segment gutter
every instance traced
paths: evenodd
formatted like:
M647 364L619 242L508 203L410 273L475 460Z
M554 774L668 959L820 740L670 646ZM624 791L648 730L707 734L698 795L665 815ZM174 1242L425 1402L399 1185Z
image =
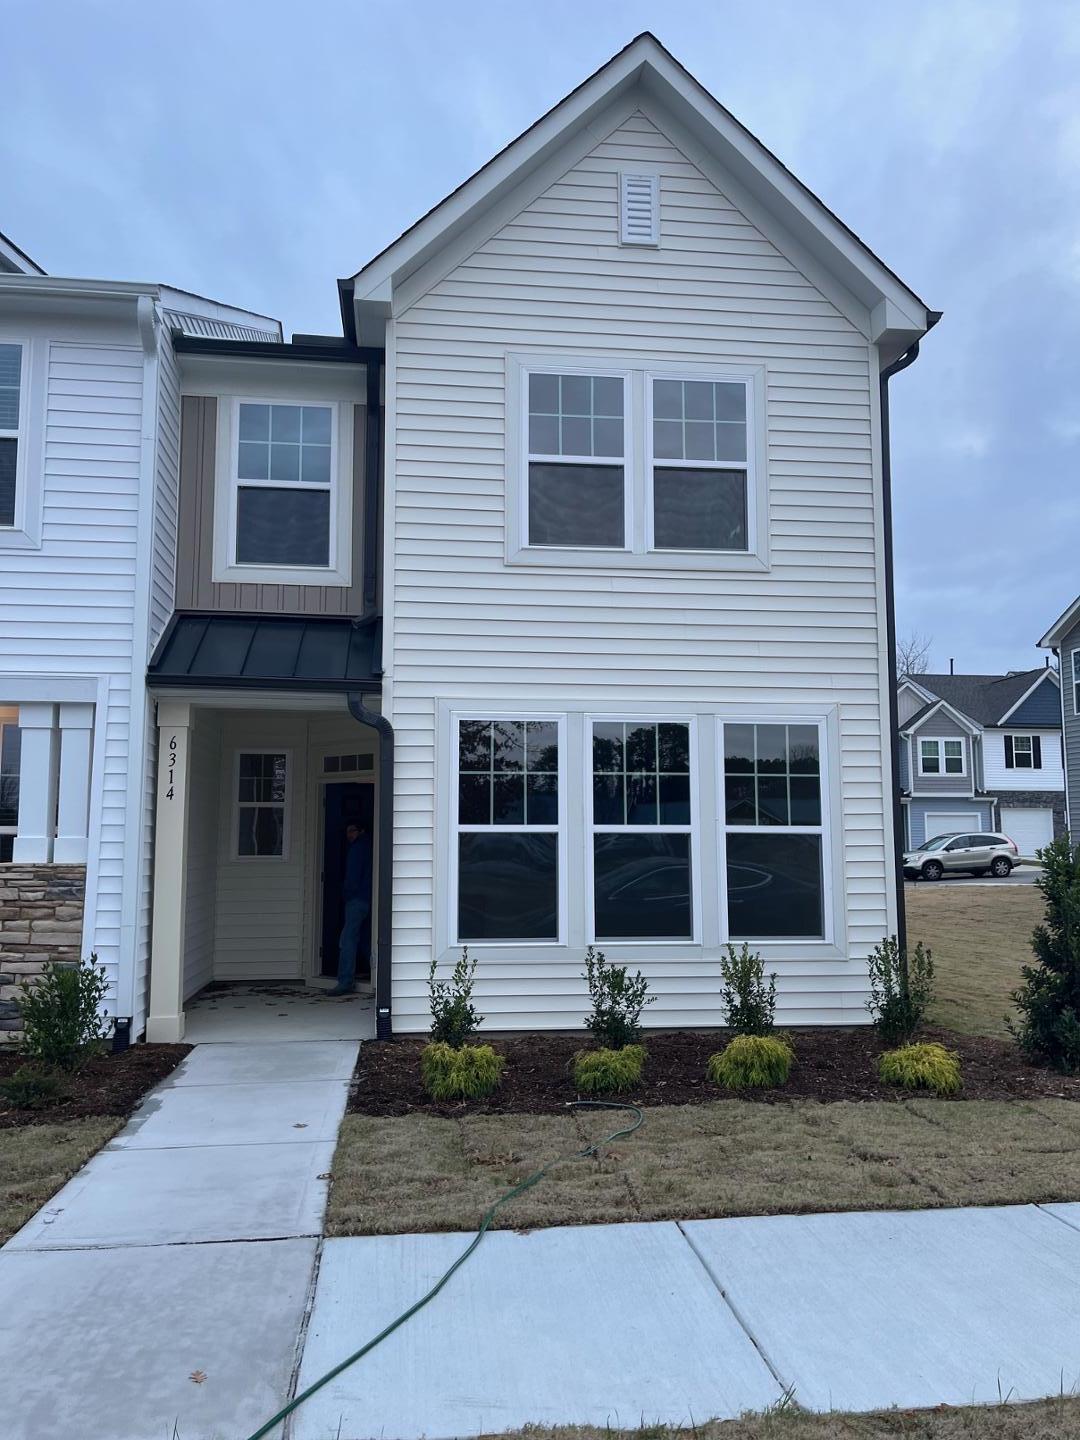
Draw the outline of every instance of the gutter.
M892 377L914 363L920 352L920 340L915 340L902 355L881 371L879 376L883 498L883 540L885 575L886 637L888 651L889 719L893 787L891 798L893 817L894 862L897 905L897 941L902 954L907 951L907 924L903 867L904 843L904 822L899 783L900 769L900 728L898 704L898 679L896 659L896 633L890 429L888 384ZM941 318L941 312L929 312L929 329Z
M379 736L379 777L376 855L378 868L377 929L375 940L374 972L376 1005L376 1039L388 1040L392 1038L393 847L394 837L394 730L386 716L365 707L366 691L354 690L347 695L348 710L358 723L374 728Z

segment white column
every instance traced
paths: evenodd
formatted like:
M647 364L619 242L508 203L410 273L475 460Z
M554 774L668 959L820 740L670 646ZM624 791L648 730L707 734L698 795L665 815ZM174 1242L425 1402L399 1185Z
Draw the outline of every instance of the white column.
M186 847L189 799L189 752L191 706L185 702L160 701L158 705L158 763L156 805L153 916L150 968L150 996L146 1035L147 1041L175 1043L184 1037L183 985L187 866Z
M13 859L18 862L50 862L53 857L53 832L56 803L56 707L52 703L22 703L19 708L19 727L21 732L21 750L18 830L13 847Z
M94 707L90 704L61 704L59 708L60 744L58 817L53 859L58 863L86 863L88 851L89 800L91 765L91 739L94 720Z

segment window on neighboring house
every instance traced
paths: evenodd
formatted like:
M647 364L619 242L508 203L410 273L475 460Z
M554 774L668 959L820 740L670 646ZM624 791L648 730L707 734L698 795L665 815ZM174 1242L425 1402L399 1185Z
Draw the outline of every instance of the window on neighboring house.
M245 751L239 753L237 760L235 840L237 858L285 858L287 851L287 828L289 768L288 753L280 751Z
M688 723L605 720L592 723L593 936L597 941L692 940L694 933L690 727Z
M651 409L652 547L659 550L744 551L748 549L748 452L747 443L748 383L741 380L704 380L655 377L651 378Z
M1042 769L1041 737L1037 735L1004 735L1005 763L1007 769Z
M23 345L3 341L0 345L0 527L14 526L16 516L17 478L23 360Z
M18 709L13 707L0 708L0 862L11 861L13 854L13 846L18 824L21 733L18 727Z
M336 460L334 414L332 406L244 402L237 404L236 485L233 561L237 565L326 568L332 563L331 515Z
M723 725L725 838L728 933L732 939L823 939L825 934L824 861L825 836L823 818L820 728L813 724L732 724Z
M920 743L919 758L919 774L924 775L964 775L964 742L960 739L921 739Z
M1080 649L1072 651L1072 671L1074 706L1074 714L1080 714Z
M528 545L548 547L586 547L622 549L626 542L625 430L625 381L620 375L532 372L528 374L527 497Z
M555 719L476 719L457 721L456 854L456 925L458 942L553 942L559 939L560 884L559 863L559 789L560 755L559 722Z

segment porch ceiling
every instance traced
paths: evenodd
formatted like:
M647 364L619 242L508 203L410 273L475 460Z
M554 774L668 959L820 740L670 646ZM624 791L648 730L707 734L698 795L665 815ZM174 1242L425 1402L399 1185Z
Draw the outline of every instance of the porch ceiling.
M178 612L172 617L148 666L148 682L156 688L207 688L339 691L378 691L381 673L381 619L315 618Z

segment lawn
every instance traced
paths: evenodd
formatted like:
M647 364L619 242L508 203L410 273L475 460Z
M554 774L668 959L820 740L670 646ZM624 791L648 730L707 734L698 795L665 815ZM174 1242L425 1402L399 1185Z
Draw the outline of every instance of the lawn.
M807 1414L793 1408L733 1421L698 1424L690 1431L657 1426L634 1430L588 1427L528 1427L515 1440L902 1440L1001 1440L1071 1440L1080 1433L1080 1398L1064 1397L1027 1404L1004 1404L987 1407L940 1407L931 1411L893 1411L870 1414Z
M5 1242L120 1129L124 1121L113 1116L0 1129L0 1244Z
M1043 914L1044 900L1037 887L1023 885L981 886L923 883L907 889L908 932L911 944L921 940L931 947L936 967L937 997L929 1015L930 1023L965 1034L999 1036L1006 1035L1005 1015L1014 1011L1009 994L1020 984L1020 967L1031 959L1030 936Z
M503 1228L846 1210L1062 1201L1080 1198L1080 1104L1065 1100L948 1102L912 1099L896 1103L781 1101L771 1105L730 1100L646 1109L643 1129L591 1159L570 1160L500 1213ZM618 1128L625 1116L594 1111L563 1115L372 1116L348 1114L339 1135L326 1229L330 1236L474 1229L484 1209L505 1190L542 1165Z

